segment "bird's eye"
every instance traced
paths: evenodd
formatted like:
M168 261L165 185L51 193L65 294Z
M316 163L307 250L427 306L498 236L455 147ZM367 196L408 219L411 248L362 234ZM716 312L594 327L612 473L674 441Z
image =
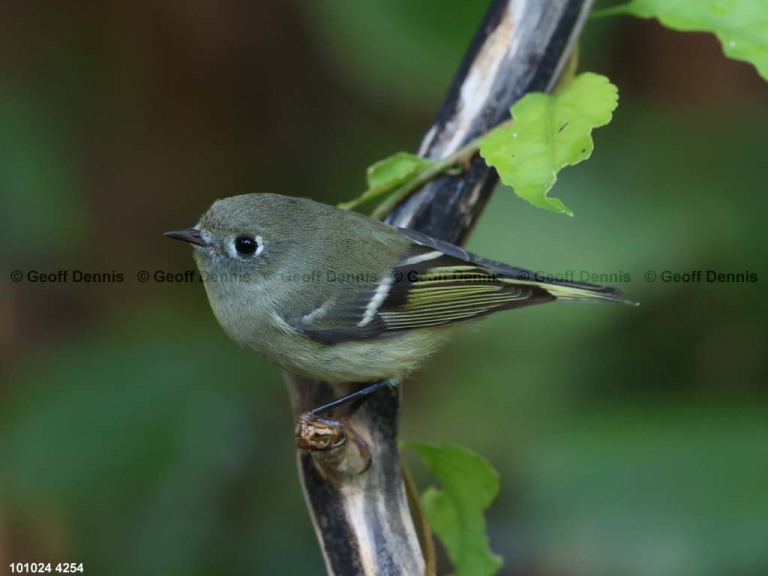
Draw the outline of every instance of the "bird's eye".
M249 256L254 254L259 247L259 244L253 236L243 235L244 236L239 236L235 239L234 244L235 249L238 254L244 256Z

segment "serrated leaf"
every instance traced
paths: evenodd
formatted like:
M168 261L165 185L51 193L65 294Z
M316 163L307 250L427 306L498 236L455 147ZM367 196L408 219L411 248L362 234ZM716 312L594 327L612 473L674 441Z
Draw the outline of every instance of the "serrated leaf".
M432 529L444 546L455 569L454 576L490 576L497 573L502 564L502 559L490 550L483 513L489 506L499 491L499 476L495 469L482 457L462 447L447 443L436 445L408 442L404 445L418 452L441 485L441 489L428 488L422 496L422 505Z
M701 31L714 33L723 45L723 50L728 57L752 63L762 77L768 81L768 0L633 0L628 3L615 8L614 12L628 14L643 18L656 18L667 27L683 31Z
M590 157L593 150L592 130L609 123L618 102L618 90L606 77L591 73L585 73L576 77L567 89L556 95L537 93L528 94L512 107L513 124L494 129L482 139L479 152L487 163L496 169L503 183L512 187L517 195L540 208L569 215L574 215L559 199L547 196L557 179L557 173L566 166L577 164Z

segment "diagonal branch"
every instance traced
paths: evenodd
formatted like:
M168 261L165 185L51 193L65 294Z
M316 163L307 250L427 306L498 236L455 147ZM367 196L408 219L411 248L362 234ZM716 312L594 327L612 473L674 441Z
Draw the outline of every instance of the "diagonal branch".
M299 451L299 469L306 499L330 575L424 575L425 563L409 509L401 473L397 442L400 390L384 389L373 395L349 421L342 423L348 442L325 451ZM528 92L553 89L592 6L592 0L494 0L477 32L441 108L419 147L419 155L436 160L451 154L477 136L509 118L509 107ZM476 156L462 175L442 175L400 203L386 220L390 224L413 228L437 238L463 244L486 205L497 182L497 174ZM287 374L283 375L288 386L295 415L353 391L357 386L345 384L333 385Z

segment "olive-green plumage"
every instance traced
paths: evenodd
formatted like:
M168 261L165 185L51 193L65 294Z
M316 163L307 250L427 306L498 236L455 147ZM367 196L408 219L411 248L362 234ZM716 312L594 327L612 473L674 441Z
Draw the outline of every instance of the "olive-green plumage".
M408 230L394 228L361 215L309 200L269 194L251 194L227 198L214 203L193 229L167 234L192 243L211 306L223 329L236 341L253 349L290 371L329 381L400 380L441 346L457 324L497 311L556 300L603 302L626 302L615 289L571 282L539 283L532 272L476 257L460 248Z

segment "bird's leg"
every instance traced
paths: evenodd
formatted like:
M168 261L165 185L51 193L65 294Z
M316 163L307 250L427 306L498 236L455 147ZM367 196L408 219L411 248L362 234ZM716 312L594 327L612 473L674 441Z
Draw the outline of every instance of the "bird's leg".
M308 412L310 416L317 416L339 407L346 408L337 416L350 416L355 413L366 399L371 395L380 389L386 386L393 386L397 383L392 379L383 379L372 384L338 399L320 406Z
M298 420L295 434L297 447L304 450L317 451L342 450L347 443L348 437L347 427L338 420L348 418L356 412L367 398L385 386L392 386L396 384L395 379L384 379L335 400L303 413ZM342 408L334 413L332 419L323 416L328 412ZM367 452L361 439L358 438L361 451Z

